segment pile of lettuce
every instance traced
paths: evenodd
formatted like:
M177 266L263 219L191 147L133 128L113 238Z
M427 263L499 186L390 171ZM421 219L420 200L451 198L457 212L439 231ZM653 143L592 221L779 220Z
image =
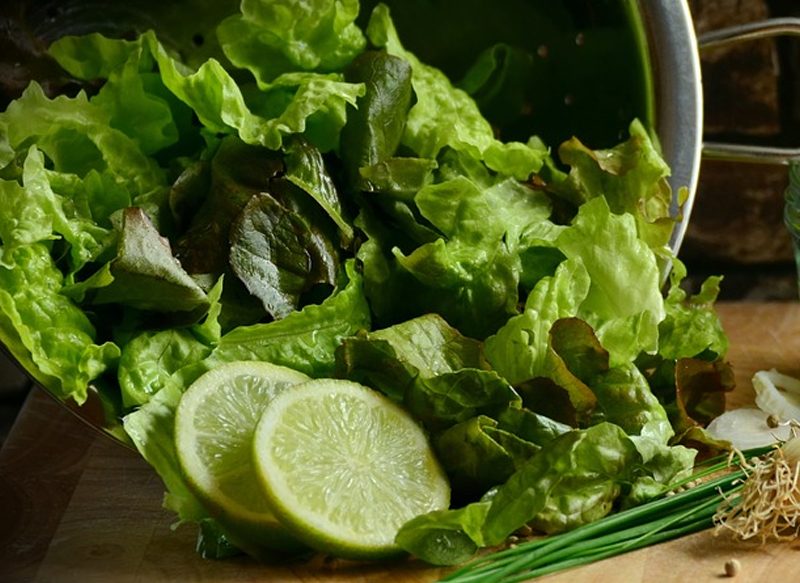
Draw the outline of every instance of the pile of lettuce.
M700 427L720 411L732 378L724 359L728 344L713 308L720 281L711 279L691 298L679 287L686 270L666 247L674 224L667 167L642 124L632 121L628 139L614 148L594 151L572 138L553 152L534 136L526 143L500 141L468 93L403 48L385 5L376 7L363 30L354 23L360 9L357 0L243 0L240 13L223 20L216 32L224 56L191 68L149 31L129 41L96 34L58 39L48 53L87 90L50 99L35 81L0 116L0 340L41 384L60 398L82 403L94 390L167 485L166 504L184 520L202 525L202 551L216 557L231 551L223 532L188 489L177 465L172 438L173 413L182 393L201 373L224 361L261 360L288 366L315 377L339 376L365 383L404 405L426 429L453 486L454 508L412 519L397 536L402 547L432 563L456 563L527 524L548 533L569 529L654 496L692 467L696 450L679 444L703 438ZM485 57L470 79L491 76ZM669 291L662 294L662 276L672 264Z

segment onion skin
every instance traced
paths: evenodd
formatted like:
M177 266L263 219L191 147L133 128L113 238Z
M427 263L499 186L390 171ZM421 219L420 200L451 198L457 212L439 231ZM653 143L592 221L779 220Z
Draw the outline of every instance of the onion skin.
M791 430L789 426L770 427L767 422L770 413L754 408L743 408L729 411L714 419L707 428L708 434L714 438L729 441L736 449L743 450L770 445L779 441L785 441L791 437Z
M755 374L752 380L756 395L755 403L764 412L774 415L784 422L792 420L800 421L800 380L780 373L776 369L766 371L760 371Z

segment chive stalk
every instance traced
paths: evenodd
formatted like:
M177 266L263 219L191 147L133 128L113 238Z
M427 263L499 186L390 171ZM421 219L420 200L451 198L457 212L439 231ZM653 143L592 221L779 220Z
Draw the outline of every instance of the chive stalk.
M512 583L574 567L687 535L713 526L715 514L722 502L733 503L738 497L748 473L740 468L730 471L731 461L726 455L701 463L691 476L672 485L673 495L666 495L641 505L621 511L568 532L532 540L479 558L444 577L442 581L453 583ZM762 454L770 448L761 448L746 452L748 458ZM711 477L723 471L724 475Z

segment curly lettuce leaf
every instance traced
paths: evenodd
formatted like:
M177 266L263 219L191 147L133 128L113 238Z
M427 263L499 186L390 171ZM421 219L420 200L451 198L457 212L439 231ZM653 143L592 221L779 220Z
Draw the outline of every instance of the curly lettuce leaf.
M247 103L241 88L218 61L211 58L194 71L171 56L151 31L143 35L142 39L155 59L164 85L179 99L190 107L206 127L213 132L229 133L235 131L244 142L254 145L261 145L274 150L281 148L284 135L304 133L311 124L311 118L315 116L314 130L307 135L323 151L331 150L338 142L338 135L345 122L345 109L348 104L353 105L364 90L363 85L346 83L340 79L342 75L293 72L282 75L271 83L271 90L260 97L257 107L263 114L255 113Z
M496 334L486 339L485 348L486 356L494 369L513 384L546 375L546 369L550 329L557 320L576 315L589 292L591 283L589 274L581 259L565 260L557 269L554 276L543 278L527 298L524 312L511 318Z
M0 239L3 243L1 258L8 256L16 248L33 243L51 241L61 238L69 245L70 273L77 271L87 263L94 260L113 243L115 236L112 230L104 228L94 222L88 208L82 208L80 200L54 192L50 182L53 173L46 171L44 155L36 146L30 146L23 164L21 185L14 181L0 181L0 205L5 211L0 218Z
M698 294L691 296L679 286L686 274L686 266L676 258L672 261L672 270L670 274L670 288L665 302L666 316L659 326L659 355L668 359L690 358L702 355L714 355L718 357L724 357L728 349L728 340L718 316L713 307L720 290L721 277L711 277L704 282Z
M127 409L143 405L159 392L166 389L183 391L190 383L208 368L203 362L222 335L218 319L221 308L220 299L222 292L223 279L221 278L208 293L211 306L203 321L190 327L161 330L145 330L128 341L123 348L117 372L117 377L121 390L123 406Z
M181 392L186 388L174 374L189 363L201 361L210 354L211 348L199 340L187 329L178 328L160 331L147 331L137 336L124 346L119 364L118 378L122 395L123 406L127 409L143 405L151 400L152 396L163 390L178 388Z
M195 113L203 124L211 131L229 133L235 130L245 142L279 149L284 135L308 132L308 137L327 151L338 144L338 134L345 122L345 107L363 93L363 85L343 83L341 74L326 75L298 72L295 67L272 81L267 91L257 95L242 88L217 59L210 59L195 70L171 56L151 30L134 41L111 39L95 34L83 37L65 37L52 44L49 52L66 68L81 79L105 78L105 84L91 102L108 112L110 125L123 131L137 141L145 153L153 154L177 142L181 134L190 130L191 112ZM260 54L258 63L270 61ZM158 66L159 72L151 71L154 61Z
M587 429L571 431L558 437L532 457L490 496L459 509L439 511L420 516L406 523L395 538L400 546L422 559L435 564L448 564L465 560L477 548L498 544L518 528L530 522L547 532L557 532L596 520L609 512L622 491L623 484L629 481L641 459L634 445L620 428L610 423L601 423Z
M217 33L223 52L234 65L251 71L262 89L267 88L272 81L281 74L292 71L339 71L364 49L366 41L360 28L354 23L359 11L359 0L243 0L240 6L241 14L230 16L218 26Z
M414 292L414 302L406 302L404 309L413 315L431 310L441 314L451 323L468 335L482 338L496 331L517 309L519 274L518 242L527 224L539 222L549 215L550 207L546 198L512 179L499 180L485 188L465 176L458 176L439 183L427 186L418 192L414 200L421 215L444 236L432 242L423 244L407 254L397 248L392 249L392 256L384 259L390 272L389 276L408 283L406 289ZM398 310L395 304L386 301L388 310ZM402 318L402 314L396 314L392 319Z
M410 276L405 289L408 298L413 298L405 308L408 312L399 317L395 313L391 320L397 320L429 311L442 314L448 321L470 336L482 338L496 331L516 309L518 276L518 258L499 241L484 244L479 253L470 245L459 240L438 239L432 243L423 245L406 256L395 248L394 257L396 267L404 275Z
M561 145L558 151L561 161L570 167L569 174L553 188L555 193L577 206L596 197L604 197L615 214L630 213L635 217L640 236L654 249L663 248L668 242L676 220L671 215L672 191L667 179L670 174L670 169L657 150L643 124L635 119L629 126L629 139L613 148L605 150L591 150L574 137Z
M134 139L145 154L151 155L178 142L179 132L175 117L179 118L184 128L189 125L190 110L176 100L167 101L168 94L158 74L152 71L153 58L140 41L129 41L122 39L112 39L95 33L81 36L65 36L52 43L48 51L62 67L78 78L85 80L106 79L97 95L91 98L92 103L106 110L110 116L109 124Z
M403 363L407 365L413 372L408 378L421 374L428 377L453 372L465 368L487 368L482 356L480 342L471 338L465 337L436 314L428 314L387 328L371 332L366 335L348 339L343 346L342 358L343 370L356 370L353 366L354 362L348 359L348 348L354 345L349 343L371 342L376 345L387 344ZM387 394L397 394L390 390ZM396 386L402 386L402 380Z
M485 240L497 240L502 238L511 249L516 249L526 228L545 220L551 215L551 205L546 196L513 179L499 180L484 190L466 177L458 177L420 190L414 200L421 214L450 239L462 239L479 248Z
M424 64L415 56L404 48L400 41L386 5L381 4L374 9L367 27L367 35L375 46L384 48L391 54L408 61L412 68L412 86L417 100L409 112L402 143L423 158L435 159L441 150L448 147L468 153L475 159L482 160L493 170L524 181L542 166L547 151L535 140L525 144L519 142L503 143L496 140L491 126L480 112L474 100L464 91L453 86L444 73L433 67Z
M85 93L81 92L73 98L62 95L49 100L38 83L32 82L19 99L12 102L4 113L0 113L0 136L4 134L8 145L13 149L17 149L28 143L34 143L53 164L52 170L83 176L93 170L100 172L108 171L131 192L133 197L145 194L165 187L165 179L163 171L154 160L143 153L136 141L110 125L110 114L104 109L89 101Z
M343 339L370 327L370 311L363 294L361 275L357 272L353 260L345 264L347 279L336 292L318 305L310 305L279 320L269 323L238 327L223 335L208 360L210 364L240 360L259 360L291 367L313 377L332 376L335 365L335 351Z
M48 53L57 61L59 65L76 78L84 80L107 79L133 59L142 56L141 42L122 39L110 38L98 33L91 33L79 36L67 35L55 40L48 48ZM147 61L137 63L142 71L147 70Z
M339 375L367 384L400 402L423 423L432 428L440 428L464 421L481 413L491 413L519 404L519 397L510 385L493 372L486 369L479 342L463 336L438 316L431 313L388 328L346 339L337 351L337 371Z
M635 219L631 214L618 215L611 212L604 198L595 198L582 205L571 226L558 235L556 245L566 258L580 258L591 279L589 291L577 315L592 325L602 344L610 353L612 367L632 361L642 352L656 352L658 345L658 325L665 317L664 301L660 291L661 274L656 256L649 246L638 237Z
M64 399L73 398L79 405L85 401L89 384L105 371L114 367L120 355L119 347L110 342L95 344L95 330L85 313L59 292L63 284L63 276L51 259L48 248L41 242L16 248L6 256L7 266L0 265L0 339L18 361L44 386L54 394Z

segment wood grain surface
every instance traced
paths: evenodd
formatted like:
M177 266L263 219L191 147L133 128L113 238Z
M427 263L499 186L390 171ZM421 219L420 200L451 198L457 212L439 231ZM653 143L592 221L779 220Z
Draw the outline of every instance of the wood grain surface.
M325 582L338 583L435 581L445 572L408 561L376 565L330 565L319 560L279 566L259 564L245 557L222 561L205 561L194 552L195 532L193 527L171 528L172 515L161 508L162 486L157 476L135 453L98 434L40 391L32 392L0 454L0 583L207 582ZM724 561L736 557L743 567L738 581L796 581L800 562L800 542L766 545L743 543L705 532L542 579L548 583L618 583L713 582L724 578ZM775 368L800 377L800 304L729 303L718 307L731 341L729 357L736 371L737 389L728 401L731 407L752 403L751 376L757 370Z

